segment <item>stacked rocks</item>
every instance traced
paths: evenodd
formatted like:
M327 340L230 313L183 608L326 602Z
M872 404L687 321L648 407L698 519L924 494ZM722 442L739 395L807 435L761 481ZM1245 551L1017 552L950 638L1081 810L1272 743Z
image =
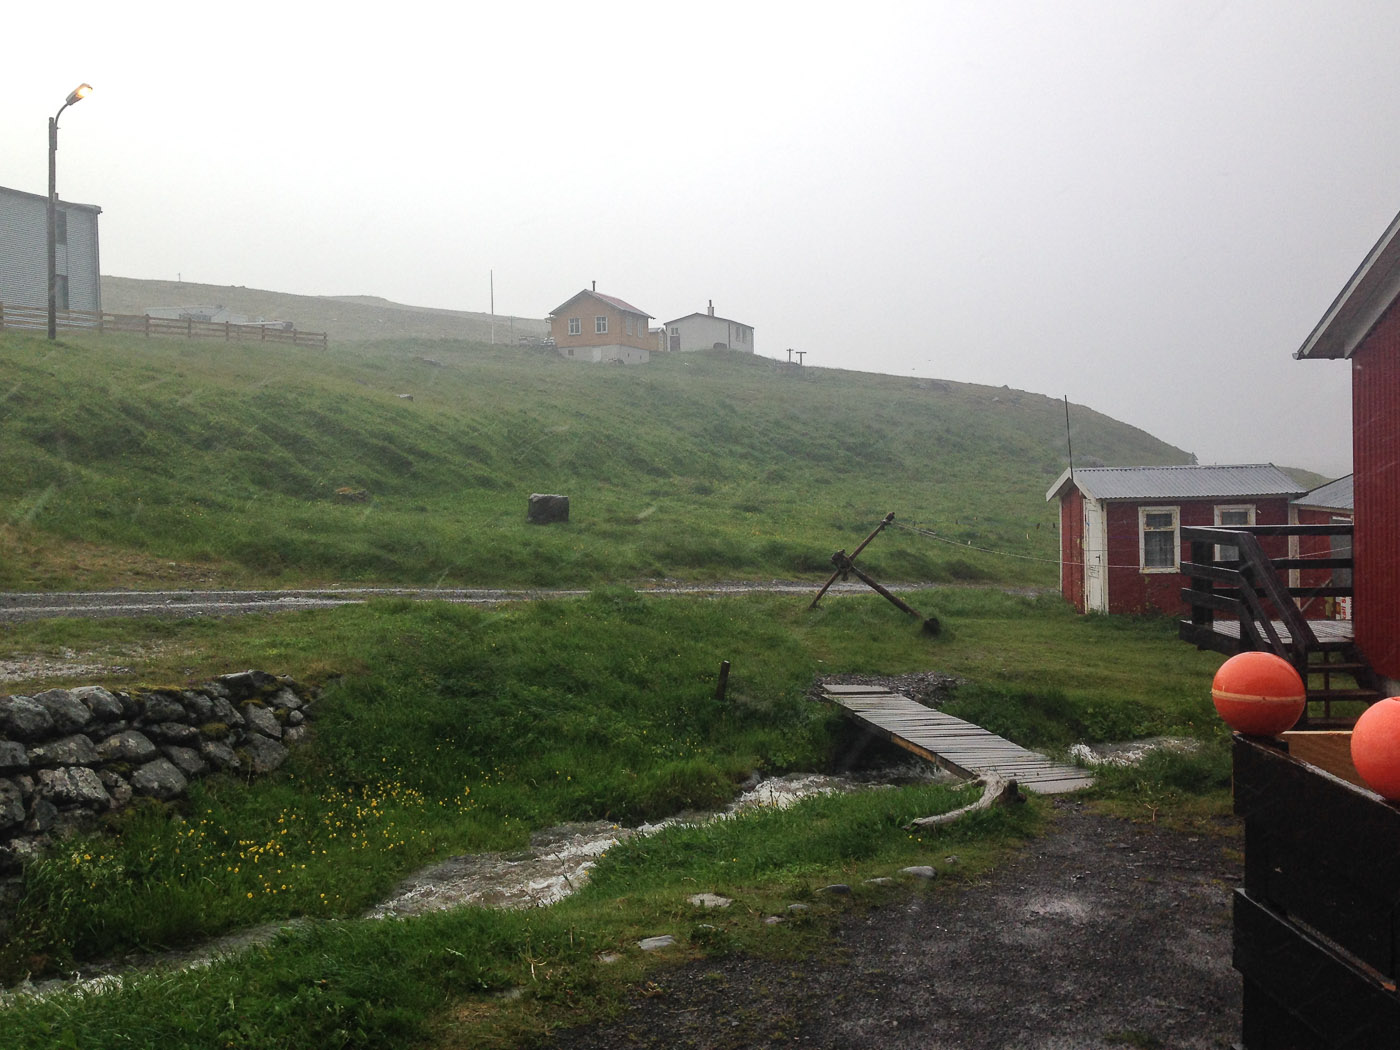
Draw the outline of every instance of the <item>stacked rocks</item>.
M259 671L244 671L187 689L153 689L128 693L95 686L49 690L30 696L0 697L0 874L10 874L45 846L53 833L86 817L123 807L134 798L173 799L184 794L191 779L215 772L266 774L281 765L292 746L308 733L309 693L292 681Z

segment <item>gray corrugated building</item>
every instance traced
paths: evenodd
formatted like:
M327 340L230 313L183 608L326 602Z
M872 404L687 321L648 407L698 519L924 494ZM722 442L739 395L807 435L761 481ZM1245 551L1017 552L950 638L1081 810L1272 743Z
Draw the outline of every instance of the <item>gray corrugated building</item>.
M46 197L0 186L0 306L47 307ZM57 310L101 311L98 226L99 206L60 201L57 209L56 238Z

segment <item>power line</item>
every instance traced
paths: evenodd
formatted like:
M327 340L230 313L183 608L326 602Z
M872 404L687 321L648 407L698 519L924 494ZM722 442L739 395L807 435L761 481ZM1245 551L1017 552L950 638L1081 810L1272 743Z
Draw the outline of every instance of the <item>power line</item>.
M930 530L924 529L897 521L892 521L893 526L960 549L969 549L997 556L1057 565L1061 564L1061 558L1047 558L1004 551L976 545L968 541L959 541L941 536ZM1142 566L1138 563L1131 564L1099 564L1095 567L1107 569L1141 570ZM1325 558L1333 556L1330 550L1298 554L1297 559L1314 558ZM1083 564L1088 565L1087 556L1106 554L1106 550L1095 550L1085 549L1086 560Z

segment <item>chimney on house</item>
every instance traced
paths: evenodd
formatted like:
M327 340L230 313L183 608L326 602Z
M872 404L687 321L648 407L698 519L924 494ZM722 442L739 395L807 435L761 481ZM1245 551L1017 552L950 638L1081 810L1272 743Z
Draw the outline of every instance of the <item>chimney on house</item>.
M596 292L596 280L595 280L591 282L592 287L592 291Z
M713 300L711 299L708 306L708 315L712 317L714 316L714 311Z

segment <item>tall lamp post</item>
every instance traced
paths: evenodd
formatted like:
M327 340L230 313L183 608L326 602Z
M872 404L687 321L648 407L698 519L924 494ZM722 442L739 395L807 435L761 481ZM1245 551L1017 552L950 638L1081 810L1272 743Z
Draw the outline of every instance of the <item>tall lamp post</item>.
M56 220L57 204L56 181L56 161L58 120L64 110L88 95L92 90L91 85L83 83L69 93L64 104L49 121L48 184L47 213L47 338L52 342L56 337Z

